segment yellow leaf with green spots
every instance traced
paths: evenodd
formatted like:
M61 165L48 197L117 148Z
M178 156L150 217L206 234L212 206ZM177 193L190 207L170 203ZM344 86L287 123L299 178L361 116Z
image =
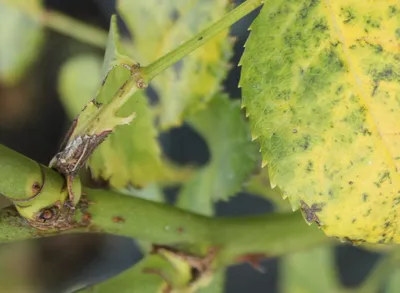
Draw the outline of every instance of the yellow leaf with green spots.
M242 69L241 85L243 89L243 105L246 109L251 124L252 134L260 142L264 165L268 164L271 183L280 187L284 195L288 197L294 209L302 208L307 222L316 221L327 235L347 239L378 243L400 243L400 231L397 227L400 220L400 56L400 4L398 0L360 1L279 0L266 2L255 22L241 61Z
M210 24L220 19L226 12L228 0L170 0L160 1L154 0L140 1L118 0L118 9L127 25L134 41L132 52L134 59L143 65L147 65L177 47ZM159 99L160 124L163 129L181 124L186 115L203 107L220 88L221 82L228 70L228 61L231 56L231 45L228 39L228 30L225 30L201 47L155 78L151 84L157 92Z

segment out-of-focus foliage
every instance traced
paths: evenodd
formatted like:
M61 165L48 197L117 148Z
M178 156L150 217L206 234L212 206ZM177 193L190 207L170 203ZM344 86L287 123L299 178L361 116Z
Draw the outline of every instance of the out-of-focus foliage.
M400 268L399 270L398 268L394 270L387 283L386 286L384 293L395 293L399 292L400 288Z
M249 181L246 183L244 187L246 191L251 193L255 195L261 196L266 199L270 201L274 206L276 210L281 211L287 211L291 210L290 203L282 198L282 193L278 186L273 187L272 189L270 179L269 181L268 167L265 167L258 171L259 173L251 177Z
M27 70L35 60L40 52L41 46L44 39L44 30L39 22L27 16L25 11L35 14L43 8L40 0L2 0L0 3L0 82L7 84L15 84L23 77ZM17 7L26 6L22 10Z
M117 0L118 9L127 25L134 39L132 51L132 57L143 65L149 64L178 46L210 24L221 18L225 13L229 1L225 0L169 0L161 1L153 0L141 1ZM154 79L151 84L155 89L159 98L159 113L160 125L163 129L181 124L188 114L206 106L206 102L210 100L221 88L221 82L228 70L228 61L231 56L231 43L228 39L228 30L226 30Z
M294 209L302 208L308 222L317 222L327 235L341 238L374 243L399 243L400 233L397 228L400 217L400 173L400 135L399 102L400 82L399 39L400 17L400 3L391 0L364 2L356 1L281 1L266 2L258 17L252 25L252 30L241 61L243 67L241 81L243 89L243 104L249 116L253 137L258 138L263 156L264 164L268 164L269 176L272 186L279 186L285 197L288 197Z
M228 198L241 190L243 182L247 180L251 173L255 171L258 157L258 153L256 145L251 142L250 130L244 116L241 112L239 101L230 101L226 95L217 95L210 102L206 110L200 111L188 118L188 123L203 136L210 150L211 156L210 162L183 186L180 194L178 205L187 209L197 212L209 215L213 215L213 210L214 202L220 200L228 200Z
M283 257L280 268L281 276L279 283L280 283L280 288L282 293L336 293L340 292L340 282L336 275L334 256L334 249L330 246L321 246L323 247L314 248L309 250L287 255Z
M58 89L64 106L70 118L75 118L87 103L89 101L94 98L94 96L100 84L100 75L102 63L101 59L94 55L89 54L87 55L83 55L72 58L65 63L61 69L59 75L59 80Z

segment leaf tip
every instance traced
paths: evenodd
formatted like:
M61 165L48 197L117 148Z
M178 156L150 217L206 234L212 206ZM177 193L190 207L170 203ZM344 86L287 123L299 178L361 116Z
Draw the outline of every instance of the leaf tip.
M266 159L263 159L262 162L261 167L264 168L267 164L268 163ZM271 181L271 185L272 187L272 183Z
M136 117L136 113L134 111L132 114L128 116L123 118L119 118L119 125L126 125L131 123Z

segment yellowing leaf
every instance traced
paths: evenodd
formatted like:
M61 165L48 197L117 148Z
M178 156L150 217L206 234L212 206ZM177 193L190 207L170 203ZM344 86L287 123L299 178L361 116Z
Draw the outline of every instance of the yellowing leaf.
M251 142L250 131L245 119L240 110L240 105L235 101L230 101L227 96L220 94L213 98L206 109L198 112L188 119L189 124L202 135L210 149L211 157L209 164L196 174L183 186L178 203L180 207L200 213L209 215L213 215L213 202L220 200L226 200L240 190L243 183L255 169L258 156L256 145Z
M133 57L143 65L148 64L179 46L183 42L187 40L211 23L221 18L226 13L227 0L172 0L158 1L154 0L140 1L118 0L118 9L134 38ZM186 115L204 106L219 89L221 80L225 77L228 68L227 63L231 56L230 43L227 36L228 29L179 62L172 68L167 70L153 80L151 84L155 88L160 100L160 124L163 129L180 124Z
M120 111L121 116L128 113L133 109L136 113L136 117L134 121L131 125L122 126L105 141L98 149L90 161L90 166L95 177L101 177L110 180L111 185L117 188L123 188L132 185L140 188L155 182L161 182L180 181L190 175L185 169L181 171L169 164L162 156L160 147L157 140L158 133L154 126L152 113L145 96L142 91L135 94Z
M0 3L0 81L9 84L16 84L24 74L26 69L35 61L40 51L41 45L44 39L44 32L41 24L37 21L30 18L26 13L22 12L18 6L24 6L24 10L36 14L41 8L41 1L37 0L15 1L8 0Z
M383 243L400 242L400 230L398 224L400 217L400 42L400 4L398 0L360 1L354 0L344 1L286 1L267 1L255 22L241 62L243 67L241 81L243 89L243 102L250 119L253 137L259 137L264 163L268 165L272 185L278 185L291 202L295 210L301 206L307 220L319 223L327 235L349 239Z

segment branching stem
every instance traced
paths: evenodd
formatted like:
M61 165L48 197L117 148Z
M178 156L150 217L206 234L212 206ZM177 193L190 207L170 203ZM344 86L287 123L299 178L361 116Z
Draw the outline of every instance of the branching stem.
M264 0L247 0L227 14L218 21L208 27L178 47L147 66L143 68L145 82L147 83L162 72L198 48L211 39L254 10L258 7L263 4Z

